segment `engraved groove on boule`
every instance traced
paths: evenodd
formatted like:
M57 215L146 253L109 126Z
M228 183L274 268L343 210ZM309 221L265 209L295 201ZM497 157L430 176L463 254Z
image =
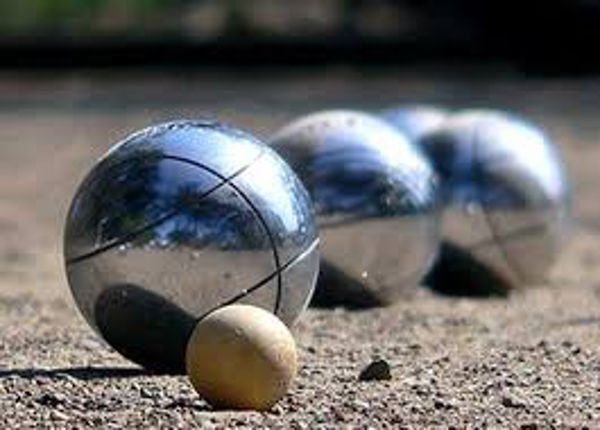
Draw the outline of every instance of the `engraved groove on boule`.
M272 280L276 277L281 277L281 273L314 251L319 244L319 240L318 238L304 250L292 258L277 270L258 282L254 285L242 291L238 294L230 299L222 303L218 306L208 311L203 315L197 318L197 322L201 320L211 313L220 308L226 306L233 304L262 287ZM276 301L274 312L277 316L278 307L277 309L278 302ZM280 298L279 294L276 298Z
M238 186L231 182L259 159L266 151L261 151L259 155L249 164L245 166L230 177L225 177L214 170L200 163L185 158L170 156L162 156L161 160L169 159L193 165L210 173L222 180L219 184L201 195L200 198L208 197L210 194L228 184L235 192L249 207L254 214L265 231L268 240L271 246L276 269L269 277L253 287L244 291L237 300L247 295L275 277L277 277L277 288L275 306L274 312L276 313L281 299L281 265L277 249L273 235L266 222L263 216L253 203ZM178 208L158 221L135 231L132 234L113 242L109 245L78 257L73 258L67 261L67 266L91 258L115 247L128 242L142 234L147 230L155 227L163 223L176 216L181 212Z
M95 256L128 242L134 239L148 230L156 227L181 213L181 209L173 209L173 210L153 221L144 225L117 239L108 242L102 246L81 255L69 258L66 262L67 265L75 264L79 262ZM257 157L252 162L238 170L228 177L225 177L207 166L201 164L185 158L169 156L162 156L157 160L170 160L179 162L193 166L211 174L220 179L222 181L198 196L199 201L225 186L230 185L232 181L250 167L254 163L264 155L264 151L261 151ZM111 170L123 164L131 163L131 160L126 160L111 166ZM142 158L151 158L149 157L139 157Z

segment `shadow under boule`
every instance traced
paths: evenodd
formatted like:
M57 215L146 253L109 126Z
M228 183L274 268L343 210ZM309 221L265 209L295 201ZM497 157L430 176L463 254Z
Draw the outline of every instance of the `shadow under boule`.
M44 368L25 368L0 370L0 378L15 376L26 379L35 379L40 377L54 379L63 379L65 375L83 381L88 381L114 378L114 379L137 378L151 375L152 373L144 369L138 368L108 367L72 367L45 369Z
M320 271L312 300L310 304L312 307L325 308L344 307L350 309L364 309L383 306L385 303L373 293L367 289L364 285L348 276L324 259L321 263Z
M433 291L446 296L480 298L507 297L511 289L510 285L502 278L476 259L466 251L448 242L442 242L438 259L424 281L425 285L429 286Z
M185 354L187 343L196 323L196 319L176 305L157 294L135 285L124 284L110 287L100 295L95 304L95 322L104 339L123 356L154 372L172 374L185 374Z

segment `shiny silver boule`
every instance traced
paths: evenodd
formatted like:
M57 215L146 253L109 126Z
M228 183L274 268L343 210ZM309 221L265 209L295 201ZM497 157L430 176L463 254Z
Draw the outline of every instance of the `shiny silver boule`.
M431 166L419 149L393 128L375 117L364 113L340 110L317 113L298 119L276 133L270 140L271 145L294 169L308 189L317 211L323 257L322 276L341 282L318 282L317 295L323 293L324 301L347 305L366 306L388 304L409 293L419 282L428 269L437 252L439 236L438 223L437 179Z
M449 247L442 257L441 268L446 277L459 269L459 261L473 260L469 277L474 278L476 273L490 272L498 287L506 290L519 286L545 282L550 269L557 259L565 239L570 216L570 191L564 167L556 148L539 128L514 116L494 111L474 110L452 115L444 124L422 138L420 143L432 161L440 177L444 204L443 233Z
M432 131L443 123L448 114L445 110L433 106L421 105L405 105L387 109L379 113L379 117L407 136L412 141L416 141L424 135Z
M185 348L190 334L198 319L221 306L235 302L253 304L273 312L290 326L309 302L316 281L319 263L317 229L311 202L305 189L287 164L268 147L246 133L219 123L204 121L177 121L148 128L131 136L108 153L85 178L72 203L66 225L64 249L68 280L77 305L88 322L118 351L126 357L150 369L168 372L183 372Z

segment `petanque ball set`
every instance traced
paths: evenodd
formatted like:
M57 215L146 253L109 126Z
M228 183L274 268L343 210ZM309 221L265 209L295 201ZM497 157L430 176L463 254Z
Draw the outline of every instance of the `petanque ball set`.
M296 351L289 329L309 304L319 277L317 296L334 296L339 305L389 305L413 292L436 261L442 243L469 257L473 264L501 280L506 289L542 282L560 252L569 220L569 189L561 159L547 137L536 127L511 115L490 111L449 112L424 106L399 107L375 114L346 110L319 112L297 119L273 134L268 145L242 130L213 121L175 121L143 129L114 146L87 175L73 199L66 222L64 248L66 271L73 296L86 321L120 354L153 371L189 374L193 386L215 407L268 409L285 394L296 371ZM436 264L451 271L456 261L441 254Z

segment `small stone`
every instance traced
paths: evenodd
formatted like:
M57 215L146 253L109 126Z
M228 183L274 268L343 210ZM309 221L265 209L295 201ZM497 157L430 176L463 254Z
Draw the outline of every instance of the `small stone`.
M392 380L391 369L389 364L386 360L382 359L377 359L373 361L360 372L359 379L361 381L369 381Z
M57 394L47 393L42 395L36 399L36 402L41 405L51 407L55 407L59 405L64 403L65 401L64 397Z
M440 399L436 399L435 401L434 399L434 408L437 409L444 409L446 408L446 404L441 400Z
M52 410L51 413L51 418L54 420L61 421L65 421L69 419L69 416L65 413L61 412L57 410Z
M526 407L526 403L522 400L513 396L505 395L501 398L501 402L504 407L511 408L522 408Z
M370 404L367 402L360 400L356 400L353 402L353 406L355 410L360 410L358 411L365 410L369 410L370 408Z

